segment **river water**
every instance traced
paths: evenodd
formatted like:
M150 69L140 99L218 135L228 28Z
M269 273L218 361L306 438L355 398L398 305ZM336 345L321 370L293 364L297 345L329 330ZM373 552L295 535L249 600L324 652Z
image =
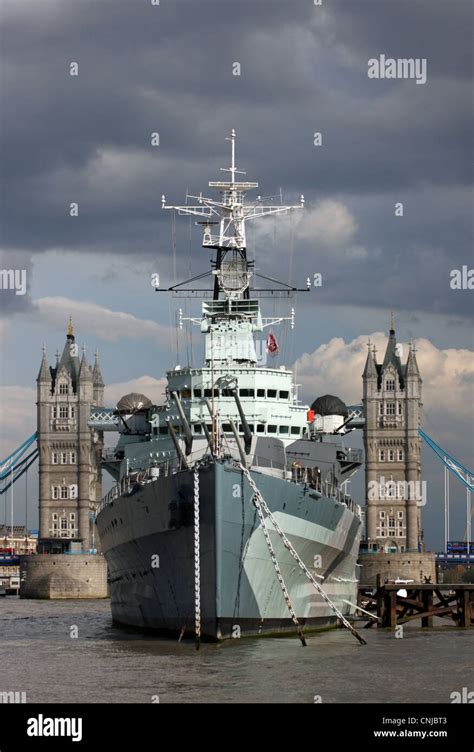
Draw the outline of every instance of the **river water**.
M304 649L297 638L249 639L233 640L220 645L203 644L198 652L192 642L179 642L131 634L112 626L108 601L38 601L7 597L0 599L0 691L26 692L26 702L52 702L125 703L174 702L254 703L267 702L299 703L366 702L389 703L451 702L451 692L474 691L474 631L445 627L429 630L405 627L403 639L395 638L394 633L376 629L364 630L367 646L361 646L347 630L336 630L308 636L308 645Z

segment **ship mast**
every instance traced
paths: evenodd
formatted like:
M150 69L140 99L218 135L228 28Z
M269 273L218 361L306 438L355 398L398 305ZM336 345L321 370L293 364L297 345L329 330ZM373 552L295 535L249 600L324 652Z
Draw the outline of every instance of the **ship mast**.
M186 194L186 200L196 200L198 204L168 205L163 194L162 199L162 208L175 210L180 215L191 215L199 217L203 226L203 248L212 248L218 252L215 264L216 283L214 287L214 300L219 289L223 291L226 298L236 299L242 296L248 289L252 272L246 257L246 221L272 215L284 213L304 207L304 198L302 194L299 205L277 205L265 204L260 195L254 203L244 203L247 191L258 188L258 182L236 181L236 174L246 175L245 171L238 169L235 162L235 151L236 133L233 128L230 137L225 137L231 144L231 166L220 170L230 173L230 181L209 181L209 187L219 190L222 200L217 200L201 195ZM221 277L222 262L228 254L227 263L235 273L239 269L241 275L240 284L235 289L225 285ZM216 225L220 226L218 234L212 231Z
M246 244L246 223L250 220L285 213L305 207L303 194L298 205L276 205L268 203L259 195L255 202L246 203L245 199L248 191L258 188L258 183L245 181L236 177L247 174L236 167L235 153L236 133L233 129L230 136L225 139L231 143L231 165L220 170L230 174L230 180L209 181L209 187L219 191L220 198L216 199L205 196L186 194L186 205L168 205L163 194L161 208L175 211L182 216L194 216L199 218L198 224L203 226L203 248L217 251L212 271L214 278L212 302L203 303L202 319L187 319L200 326L203 333L215 335L206 337L206 360L208 364L256 363L256 356L252 333L286 319L262 319L258 300L249 296L257 292L283 294L290 294L298 289L286 284L254 272L254 262L247 259ZM252 275L277 283L281 287L275 290L249 288ZM174 293L208 292L206 290L188 290L182 286L208 275L199 276L168 289ZM294 309L288 319L294 327ZM185 319L180 318L180 326Z

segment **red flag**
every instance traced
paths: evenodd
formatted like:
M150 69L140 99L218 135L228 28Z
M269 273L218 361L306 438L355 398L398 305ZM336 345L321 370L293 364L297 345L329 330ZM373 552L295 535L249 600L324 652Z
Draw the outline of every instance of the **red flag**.
M277 355L279 351L279 347L276 339L272 332L270 331L267 337L266 347L266 351L273 357Z

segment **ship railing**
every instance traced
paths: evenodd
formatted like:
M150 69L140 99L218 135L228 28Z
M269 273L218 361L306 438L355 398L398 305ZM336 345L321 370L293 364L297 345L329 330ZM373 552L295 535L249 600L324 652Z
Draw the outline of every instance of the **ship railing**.
M324 480L310 468L296 465L293 461L292 464L279 462L273 459L254 455L252 459L252 467L258 470L263 471L270 469L280 471L282 478L296 484L306 486L314 492L343 504L349 508L355 514L357 514L359 505L355 503L350 495L346 493L340 485L329 480Z
M347 448L349 449L345 449L345 455L344 460L352 462L362 463L363 459L363 450L361 449Z
M299 466L292 463L278 461L273 458L259 455L252 455L251 469L255 469L263 473L268 472L290 482L305 486L312 491L343 504L356 514L359 507L340 485L329 480L324 480L313 472L311 468ZM162 460L143 470L132 470L113 486L103 498L97 508L97 514L121 495L130 493L134 490L156 480L179 472L182 468L180 459L176 457ZM191 468L195 463L210 460L210 454L199 451L191 454L186 460ZM240 458L230 453L229 457L235 461L240 462Z
M176 458L168 458L154 463L144 470L130 470L128 474L123 476L108 492L102 499L97 508L97 514L119 497L124 494L129 494L135 489L160 478L166 477L175 473L182 469L180 459ZM197 454L202 460L202 452L196 454L195 460L198 459ZM188 459L191 465L193 454Z

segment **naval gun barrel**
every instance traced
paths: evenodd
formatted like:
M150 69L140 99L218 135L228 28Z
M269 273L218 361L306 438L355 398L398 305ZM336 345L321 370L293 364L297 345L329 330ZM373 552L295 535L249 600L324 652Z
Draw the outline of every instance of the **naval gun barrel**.
M244 438L245 452L247 455L250 453L252 438L252 434L249 426L239 397L236 389L232 389L232 393L236 403L243 429Z
M169 418L168 420L168 426L171 437L177 453L180 459L182 467L189 470L189 466L186 457L183 452L180 445L178 437L174 428Z
M172 391L172 396L176 404L180 417L184 432L185 437L186 455L190 455L192 450L193 437L189 423L187 419L180 399L176 391Z

